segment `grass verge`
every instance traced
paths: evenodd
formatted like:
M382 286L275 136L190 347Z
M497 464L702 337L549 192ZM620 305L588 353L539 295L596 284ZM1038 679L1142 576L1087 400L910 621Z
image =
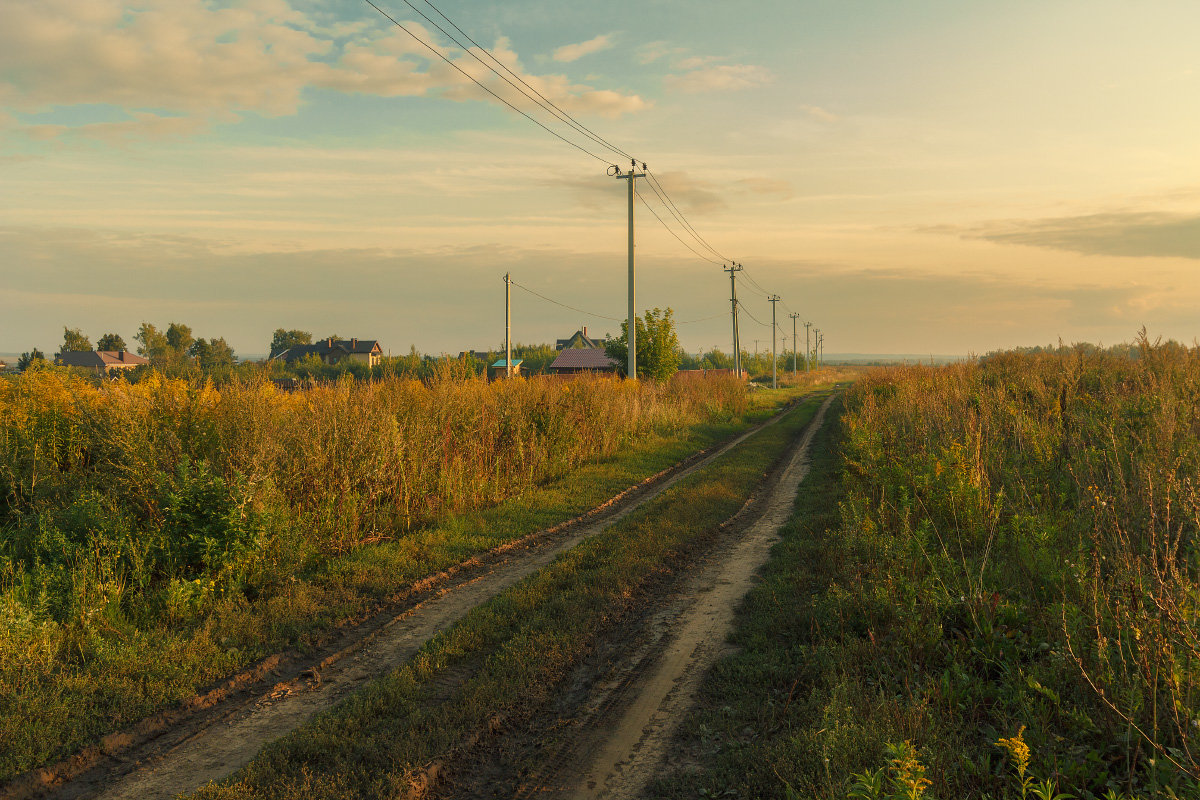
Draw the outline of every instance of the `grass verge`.
M229 782L202 789L195 797L211 800L242 798L348 798L402 795L417 783L429 761L446 755L496 718L545 700L582 655L603 621L634 600L639 588L669 566L673 558L700 541L739 508L763 477L763 465L775 463L813 416L821 398L809 398L776 425L767 428L616 525L561 556L553 564L472 611L450 630L432 639L412 661L269 747ZM465 672L470 675L447 693L443 676Z

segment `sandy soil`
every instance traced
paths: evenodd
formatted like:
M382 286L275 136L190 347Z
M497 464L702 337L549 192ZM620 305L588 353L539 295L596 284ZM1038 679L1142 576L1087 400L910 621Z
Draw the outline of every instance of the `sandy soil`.
M226 777L250 761L264 745L295 729L316 713L328 709L350 693L407 661L430 637L447 628L473 608L552 561L557 555L605 529L765 426L778 421L778 415L716 449L681 464L654 481L602 506L602 513L589 514L550 536L535 534L516 547L501 548L437 585L415 604L375 616L357 629L345 631L335 648L305 662L290 657L269 660L250 676L229 681L235 689L210 702L195 702L196 713L177 709L139 727L152 732L142 736L137 729L117 735L91 753L29 776L0 789L0 800L39 797L69 798L96 797L108 800L169 798ZM613 779L600 777L597 785L608 786ZM747 555L751 571L758 556ZM730 602L717 593L713 603Z

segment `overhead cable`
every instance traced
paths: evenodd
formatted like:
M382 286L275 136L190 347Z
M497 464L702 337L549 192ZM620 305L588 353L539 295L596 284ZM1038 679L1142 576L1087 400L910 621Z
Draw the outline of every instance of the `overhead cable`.
M565 143L603 163L611 165L611 160L596 154L585 147L565 137L533 117L496 93L468 73L430 44L426 42L411 31L371 0L363 0L369 5L416 41L497 100Z
M654 173L650 170L646 169L647 175L663 194L670 205L678 215L681 221L694 237L707 249L723 261L730 261L730 258L722 254L708 243L686 220L686 218L673 201Z
M642 194L635 190L635 193L646 209L658 220L661 225L685 247L699 258L709 263L718 265L722 262L715 261L704 254L698 251L681 238L646 201Z
M515 281L510 280L510 284L555 305L589 316L616 322L622 322L626 320L583 310L569 305L553 299L520 284Z
M633 159L632 155L610 142L581 123L542 94L494 56L491 52L477 42L429 0L422 0L435 12L469 42L482 52L493 62L537 97L536 102L555 116L595 142L626 158ZM403 1L454 41L454 37L428 18L408 0ZM493 72L503 78L493 67L483 64ZM470 50L455 40L465 51ZM532 100L528 93L521 91Z

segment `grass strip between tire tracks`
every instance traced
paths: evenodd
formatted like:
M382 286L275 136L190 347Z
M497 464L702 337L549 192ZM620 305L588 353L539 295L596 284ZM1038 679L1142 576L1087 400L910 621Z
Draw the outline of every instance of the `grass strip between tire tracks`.
M741 507L764 477L764 467L779 460L816 412L822 398L810 397L787 415L608 530L564 554L551 565L473 610L451 629L433 639L408 663L270 746L228 782L203 788L194 796L206 800L241 798L340 798L402 796L424 786L427 766L457 749L510 712L545 699L586 650L598 626L637 598L640 587L669 568L672 558L712 533Z

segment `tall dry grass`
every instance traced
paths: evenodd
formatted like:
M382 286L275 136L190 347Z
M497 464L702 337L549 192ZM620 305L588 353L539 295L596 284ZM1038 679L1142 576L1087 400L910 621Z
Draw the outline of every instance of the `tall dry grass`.
M143 592L176 579L268 583L315 554L336 554L380 538L399 536L446 513L487 507L586 461L611 455L624 444L651 431L668 432L746 410L745 392L731 379L661 386L609 379L481 381L448 379L337 383L286 394L266 381L234 382L217 390L212 384L152 377L135 384L117 382L96 386L59 370L39 370L0 384L0 555L6 588L28 606L61 621L89 606L88 593L110 585ZM270 553L281 563L264 563Z
M372 382L341 381L287 394L265 379L236 379L218 388L208 382L149 376L137 383L92 381L48 367L0 382L0 780L71 752L94 738L170 704L276 648L310 643L326 627L427 574L560 512L515 505L497 515L504 531L481 533L474 514L565 475L568 479L541 499L573 510L568 472L613 457L613 475L637 469L624 450L646 452L654 441L674 449L700 425L732 422L753 405L743 385L731 379L660 385L601 378L515 380L492 383L444 371L424 382L398 377Z

